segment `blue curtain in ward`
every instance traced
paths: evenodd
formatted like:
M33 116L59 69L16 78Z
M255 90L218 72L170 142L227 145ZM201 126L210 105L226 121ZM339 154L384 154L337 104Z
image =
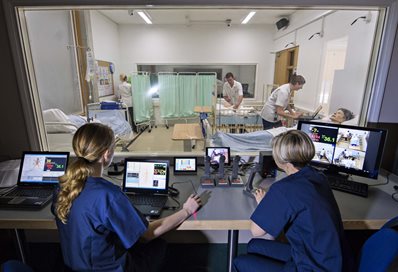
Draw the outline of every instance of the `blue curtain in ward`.
M214 94L213 94L216 90L216 75L203 75L199 74L197 80L198 80L197 89L197 105L200 106L211 106L212 104L212 98Z
M178 98L178 78L176 74L158 74L159 94L159 98L160 114L161 118L179 117Z
M194 107L197 105L196 100L196 91L197 75L190 75L178 74L178 87L179 93L177 98L179 107L179 117L188 117L195 116Z
M150 120L153 115L152 97L149 93L150 87L150 79L149 75L135 74L131 76L133 95L133 99L134 119L135 123L138 123Z

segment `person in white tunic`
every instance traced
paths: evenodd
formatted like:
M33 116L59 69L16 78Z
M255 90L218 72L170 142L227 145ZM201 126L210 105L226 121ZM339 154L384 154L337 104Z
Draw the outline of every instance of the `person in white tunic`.
M120 101L127 106L130 117L130 120L131 126L134 132L137 132L137 129L134 120L133 104L132 97L132 88L131 84L127 82L127 75L123 74L120 74L120 82L118 90L118 94L119 98Z
M223 86L223 97L226 102L235 109L238 109L243 100L243 93L242 84L234 79L234 75L230 72L228 72L225 77L226 81Z
M291 78L289 83L282 85L272 92L272 93L265 104L260 114L263 120L263 129L265 130L282 126L281 117L296 119L303 114L299 112L294 112L289 104L291 95L293 91L297 91L301 89L305 83L304 77L300 75L292 74ZM285 112L286 109L289 112Z

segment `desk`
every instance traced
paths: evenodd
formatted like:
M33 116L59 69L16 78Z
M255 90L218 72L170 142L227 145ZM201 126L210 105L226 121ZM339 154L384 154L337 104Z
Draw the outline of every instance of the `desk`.
M191 140L204 140L200 125L196 123L192 123L190 124L175 124L174 126L172 138L174 140L183 140L184 144L184 151L186 152L190 152L192 151L192 147Z
M228 268L231 268L232 260L235 256L237 249L239 230L250 230L250 217L256 206L255 200L242 192L243 187L215 187L213 188L204 188L211 191L211 196L206 205L193 216L183 223L177 230L228 230ZM364 198L341 192L333 191L341 212L343 220L344 228L350 230L378 229L389 219L398 215L398 203L391 198L391 193L394 191L393 186L398 183L391 180L389 184L375 187L369 187L369 198ZM14 211L0 210L0 228L5 229L15 229L16 231L26 229L56 229L55 221L50 211L50 204L42 210L38 211ZM174 186L180 190L179 201L183 202L193 189L190 183L185 183ZM205 189L199 187L199 177L203 174L200 168L197 177L192 180L199 193ZM185 181L187 178L183 176L176 177L171 174L171 183L181 181ZM380 176L378 180L372 183L385 183L385 178ZM359 177L355 181L370 181ZM172 211L164 211L164 215L169 215ZM168 205L175 205L170 199ZM277 180L283 176L278 175Z

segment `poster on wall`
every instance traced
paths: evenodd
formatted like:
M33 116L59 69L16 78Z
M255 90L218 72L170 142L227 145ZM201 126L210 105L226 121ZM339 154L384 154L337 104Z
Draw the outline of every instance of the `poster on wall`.
M109 96L114 94L113 77L113 75L110 68L112 64L111 62L97 60L98 65L97 66L96 74L97 78L98 92L99 97Z

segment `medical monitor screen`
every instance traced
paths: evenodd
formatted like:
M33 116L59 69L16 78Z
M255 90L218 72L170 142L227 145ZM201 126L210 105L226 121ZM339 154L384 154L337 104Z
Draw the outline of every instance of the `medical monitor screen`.
M40 151L36 152L24 152L21 162L19 177L18 181L19 185L26 184L57 184L60 176L64 175L66 170L69 156L69 152L45 152Z
M348 126L337 124L322 123L307 121L300 121L298 125L298 129L306 133L311 138L315 148L315 155L312 160L312 164L326 168L331 172L340 172L362 176L375 179L377 178L387 131L380 129L375 129L362 127Z
M225 158L225 162L223 162L227 165L229 165L231 160L230 157L230 148L228 147L207 147L206 150L206 155L210 157L210 164L213 165L219 165L221 155L223 155Z

